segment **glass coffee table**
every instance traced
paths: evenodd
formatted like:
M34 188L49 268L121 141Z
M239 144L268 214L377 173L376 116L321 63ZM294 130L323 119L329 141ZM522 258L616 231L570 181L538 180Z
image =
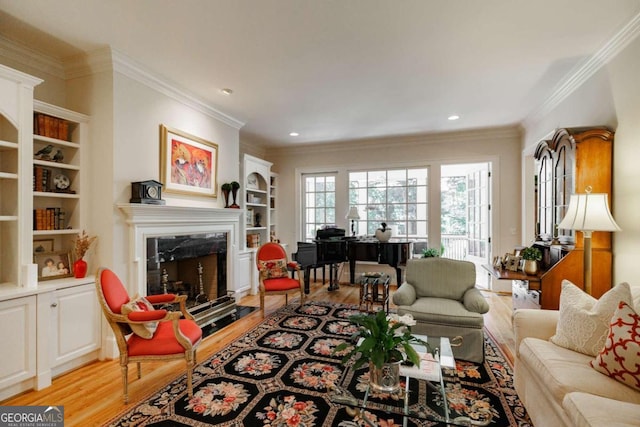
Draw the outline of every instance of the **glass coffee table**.
M403 365L400 369L401 383L404 379L404 387L400 392L393 394L378 394L372 391L368 384L360 384L354 387L355 379L347 380L348 384L335 387L330 393L330 401L345 406L347 414L362 420L368 425L377 425L370 421L367 413L374 411L378 413L384 413L401 418L405 427L410 419L416 422L420 420L434 422L438 425L447 426L485 426L491 424L491 419L479 421L463 416L452 416L452 403L447 400L447 390L461 387L449 339L445 337L430 337L414 335L430 344L431 349L435 349L434 358L424 357L420 367ZM425 346L411 344L418 353L427 354ZM428 402L438 402L438 410L433 409ZM357 371L367 372L368 367ZM352 378L358 375L354 372Z

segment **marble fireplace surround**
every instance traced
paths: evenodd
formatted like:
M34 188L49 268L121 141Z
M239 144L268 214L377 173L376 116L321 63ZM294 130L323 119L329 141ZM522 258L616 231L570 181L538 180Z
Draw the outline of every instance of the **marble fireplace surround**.
M160 205L130 204L119 204L118 208L125 214L129 230L129 253L131 257L129 272L130 292L136 292L140 295L146 295L147 291L146 262L147 250L146 241L147 237L171 236L218 232L227 233L227 289L231 291L235 290L235 265L239 248L240 224L241 209L210 208Z

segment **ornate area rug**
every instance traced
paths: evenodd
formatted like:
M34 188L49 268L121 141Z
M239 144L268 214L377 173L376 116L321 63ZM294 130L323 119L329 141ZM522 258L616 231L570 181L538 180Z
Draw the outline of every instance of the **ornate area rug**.
M375 411L365 413L367 420L349 415L343 406L330 402L328 392L334 384L347 388L355 395L361 394L368 377L368 369L363 368L354 372L340 363L341 356L333 354L331 350L351 336L353 327L346 318L358 312L356 306L340 304L309 302L301 307L291 304L271 315L255 328L242 336L226 348L198 365L193 373L194 395L190 400L187 396L185 376L179 378L133 408L105 425L112 426L273 426L333 426L346 427L368 425L393 426L402 425L402 418ZM490 415L492 420L491 426L532 426L524 408L513 388L512 370L492 340L485 336L486 359L483 365L460 361L457 366L462 388L448 390L448 399L454 403L457 414L481 420ZM442 402L435 398L426 399L426 388L415 390L418 401L427 402L425 410L440 413ZM415 424L410 420L409 425L438 425L431 423Z

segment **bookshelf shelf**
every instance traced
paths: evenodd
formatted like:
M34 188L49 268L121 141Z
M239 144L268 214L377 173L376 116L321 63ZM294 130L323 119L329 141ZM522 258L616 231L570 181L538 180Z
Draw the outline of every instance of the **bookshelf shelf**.
M56 169L78 170L80 170L80 167L75 165L56 162L51 161L39 160L35 160L33 161L34 165L37 165L49 168Z
M53 238L55 251L71 251L73 247L73 240L81 231L85 225L84 212L86 202L82 182L86 173L83 169L83 159L86 155L88 129L88 117L79 113L39 101L34 101L34 127L32 131L33 151L33 186L32 190L33 210L32 239L44 236ZM67 178L68 187L58 187L60 175ZM43 148L48 148L48 153L41 155L37 155Z

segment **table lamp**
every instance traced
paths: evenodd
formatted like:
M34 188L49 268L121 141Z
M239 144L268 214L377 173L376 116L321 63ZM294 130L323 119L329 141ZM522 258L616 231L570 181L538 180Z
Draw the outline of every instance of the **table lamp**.
M558 224L558 228L575 230L583 232L584 251L583 278L586 292L591 295L592 289L592 267L591 263L592 259L591 238L593 231L622 231L613 218L608 205L608 195L605 193L591 193L593 187L587 186L585 194L575 194L571 196L570 202L565 216L562 221Z
M358 212L357 207L353 206L351 206L345 218L349 220L351 220L351 228L352 236L356 237L355 236L356 234L355 231L355 221L360 219L359 213Z

